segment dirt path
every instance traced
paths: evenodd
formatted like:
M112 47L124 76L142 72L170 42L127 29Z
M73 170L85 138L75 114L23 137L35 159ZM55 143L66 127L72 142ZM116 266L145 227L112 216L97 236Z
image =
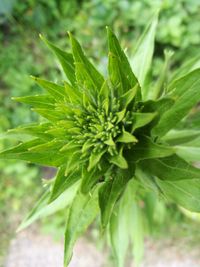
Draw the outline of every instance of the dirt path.
M53 242L51 238L47 236L33 234L32 232L26 231L18 235L16 239L11 242L9 253L4 266L5 267L63 267L62 263L63 259L63 244ZM200 247L189 251L185 248L183 240L177 240L176 243L172 240L155 242L148 240L145 245L146 247L146 251L144 261L142 267L200 267ZM77 244L74 251L74 255L70 267L111 267L111 264L106 263L106 256L95 249L94 246L84 239L81 239Z

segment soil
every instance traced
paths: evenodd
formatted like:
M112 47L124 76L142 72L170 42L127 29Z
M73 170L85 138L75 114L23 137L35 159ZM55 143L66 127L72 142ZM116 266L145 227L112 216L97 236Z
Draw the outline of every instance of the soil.
M42 235L29 230L21 233L11 242L9 252L5 262L4 267L63 267L63 246L62 242L57 243L48 236ZM200 251L198 246L189 250L186 244L187 240L162 240L158 241L148 239L145 243L145 251L144 261L141 267L200 267ZM75 247L73 257L69 267L114 267L107 260L107 255L97 250L94 245L82 237L77 243ZM126 267L135 267L128 263Z

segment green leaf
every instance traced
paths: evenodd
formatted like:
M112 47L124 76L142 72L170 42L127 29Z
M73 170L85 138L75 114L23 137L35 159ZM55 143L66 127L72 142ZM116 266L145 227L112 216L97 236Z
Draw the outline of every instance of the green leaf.
M140 168L141 163L140 162L136 165L135 176L139 181L141 184L145 189L145 190L149 191L149 189L152 193L152 191L157 194L159 193L158 187L157 186L154 180L152 175L148 172L146 172L145 173L144 168Z
M90 86L91 84L92 88L86 88L91 90L93 87L93 90L98 92L100 89L104 81L103 77L102 76L90 62L84 54L80 45L77 40L73 37L71 33L69 33L73 54L75 65L76 72L76 76L78 81L81 85L87 83L89 78L90 80Z
M152 113L141 113L135 112L137 113L133 113L133 125L131 131L132 132L136 131L135 130L144 126L151 122L155 117L157 114L156 112Z
M172 83L169 89L171 92L170 91L170 96L176 101L174 105L166 112L163 115L159 122L153 130L152 133L155 135L159 136L163 136L171 129L176 126L179 121L186 116L193 106L194 106L199 102L200 98L200 89L199 91L200 83L200 69L197 69Z
M107 27L108 43L110 55L111 56L109 59L111 62L109 63L110 67L110 73L115 72L114 68L117 67L119 72L123 76L128 80L128 84L130 84L130 87L124 88L124 92L126 92L126 89L129 89L134 87L138 83L136 78L132 71L131 67L126 56L119 43L116 37L109 27ZM116 56L114 58L115 62L112 62L112 60L112 56ZM112 68L113 65L113 70ZM111 76L112 78L112 73Z
M12 99L19 102L28 104L34 107L41 108L45 108L54 109L55 107L55 102L53 98L51 96L47 95L36 95L34 96L16 97L12 97Z
M160 144L158 144L152 141L151 138L144 136L140 138L139 141L133 148L129 154L129 160L132 161L137 161L150 158L159 158L166 157L175 153L175 151L172 147Z
M49 200L50 192L49 190L45 192L28 215L22 222L19 227L17 231L20 231L24 229L30 225L37 220L46 217L55 213L58 211L63 209L70 205L75 195L78 188L78 183L76 183L68 189L58 198L56 200L49 204Z
M181 144L186 143L193 140L197 137L200 136L200 131L196 130L187 129L183 130L171 130L161 139L172 145L177 145Z
M127 169L128 167L127 161L126 160L123 156L122 154L119 154L115 155L109 158L109 162L114 164L122 169Z
M175 181L165 180L161 180L157 178L156 177L156 182L157 184L160 188L166 198L173 201L177 204L191 211L198 212L200 212L200 179L187 179Z
M72 87L71 85L66 82L64 84L65 87L65 91L71 103L80 103L81 101L81 96L80 92L77 91L76 87Z
M116 260L116 266L119 267L124 267L125 262L130 240L130 234L129 230L130 224L130 220L132 205L132 200L133 196L129 193L128 189L128 185L127 183L127 187L122 197L119 201L119 204L115 206L110 221L109 230L111 243L111 247L113 251L114 255L114 257Z
M133 143L131 142L137 143L138 141L136 137L128 132L124 130L123 130L122 134L118 137L116 141L118 142L127 143Z
M72 54L66 52L60 49L47 40L41 35L40 34L41 39L45 42L54 53L57 57L63 69L63 70L71 84L75 84L76 81L75 72L74 62Z
M122 104L122 108L127 108L128 106L132 101L135 97L137 93L139 86L138 82L132 89L129 89L125 94L124 93L120 99Z
M65 91L65 87L46 80L41 79L37 77L31 76L34 81L36 82L50 94L56 101L60 101L65 100L66 96L67 96Z
M153 54L154 48L154 43L156 30L158 19L158 15L156 14L153 19L150 25L149 24L143 33L136 46L131 63L134 72L139 81L140 85L143 86L147 74L150 68L152 61ZM146 98L147 92L142 92L144 98L145 96Z
M102 227L105 228L108 223L114 207L117 200L120 196L121 194L124 190L127 183L132 177L128 176L126 172L118 171L119 172L114 175L114 177L110 177L110 180L106 181L100 189L99 192L99 204L101 212L101 219Z
M74 244L83 232L85 232L88 227L93 221L97 215L99 211L98 200L98 187L96 187L91 194L84 195L79 192L78 193L75 198L71 206L67 222L65 236L65 251L64 258L65 266L68 266L70 260L72 256L72 252Z
M189 162L196 162L200 161L200 147L196 147L179 145L175 147L176 153L178 156L184 159Z
M30 141L22 143L10 149L4 151L0 153L0 158L7 159L19 159L34 163L35 163L46 166L54 166L56 167L61 165L66 161L69 156L58 152L59 151L53 150L38 152L31 152L30 149L31 148L38 145L43 144L44 140L36 139Z
M142 210L141 208L137 202L133 200L132 205L132 215L131 234L133 249L134 266L139 267L141 263L143 257L144 251L144 226Z
M66 115L67 116L64 112L57 111L54 109L55 110L51 110L47 108L32 108L32 110L36 112L43 117L50 121L54 122L66 119Z
M101 174L100 170L96 169L96 168L90 171L87 171L87 169L83 168L82 172L81 187L81 192L84 194L86 194L90 192L92 187L98 182L100 178L102 173Z
M175 155L169 157L157 159L150 159L143 161L139 164L141 168L152 175L157 176L159 179L164 180L177 181L175 180L195 179L199 178L200 180L200 169L196 168L177 156Z
M113 88L115 88L115 90L116 94L120 95L122 94L131 88L133 88L132 87L123 70L120 62L117 56L114 54L110 52L109 53L109 58L108 69L110 80L112 84Z
M66 167L66 165L64 165L59 168L59 169L56 176L51 193L51 195L49 201L50 202L54 201L56 199L66 190L67 190L76 183L81 177L81 171L76 169L67 175L65 175Z
M89 171L97 165L101 159L101 158L106 151L105 149L100 152L96 153L93 152L93 154L92 152L89 158L89 162L88 171Z
M42 124L35 123L31 123L33 124L29 124L21 126L20 126L16 128L8 130L8 134L16 133L21 134L25 134L41 138L45 140L48 140L52 138L53 137L45 132L51 127L51 123L40 123Z

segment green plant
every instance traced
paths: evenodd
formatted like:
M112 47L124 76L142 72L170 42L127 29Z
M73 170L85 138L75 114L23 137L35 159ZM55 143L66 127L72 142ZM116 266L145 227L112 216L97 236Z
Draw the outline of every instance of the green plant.
M196 149L200 150L199 129L195 127L183 128L180 124L186 123L188 119L192 120L190 112L200 99L200 69L192 70L193 65L187 64L183 69L176 72L173 79L169 79L168 70L171 53L166 51L166 60L162 70L156 81L150 81L148 75L152 65L152 59L157 21L156 17L142 35L135 50L133 60L133 72L123 50L113 32L107 27L109 52L108 59L108 77L104 78L88 59L85 55L78 41L69 33L73 54L61 50L42 37L44 41L56 55L68 80L60 85L36 77L32 78L46 90L46 94L33 96L15 97L17 101L31 105L36 112L47 120L40 123L36 123L11 130L9 134L16 134L33 136L34 138L15 147L2 152L0 157L20 159L35 163L57 167L58 171L55 179L51 181L45 193L28 216L21 225L19 229L23 229L37 219L51 214L67 207L67 222L65 236L65 267L71 259L73 246L78 237L84 232L100 213L102 230L109 232L110 242L116 261L117 266L123 266L125 261L129 243L133 244L133 254L138 265L142 257L142 246L145 229L145 219L151 223L152 219L151 213L153 209L156 198L163 197L185 208L196 212L200 212L200 202L199 198L200 188L200 170L190 164L200 159Z

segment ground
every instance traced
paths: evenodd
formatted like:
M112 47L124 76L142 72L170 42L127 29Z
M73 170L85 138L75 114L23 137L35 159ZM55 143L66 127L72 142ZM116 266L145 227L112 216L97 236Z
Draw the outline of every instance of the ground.
M62 267L63 255L63 246L62 242L55 242L48 236L36 233L30 230L18 234L16 238L12 240L7 258L4 267ZM145 243L145 251L146 249L144 260L142 267L200 267L200 252L198 247L189 250L184 242L188 242L184 239L178 240L165 240L155 241L148 239ZM107 256L103 253L99 251L87 240L83 238L77 242L74 252L74 255L69 267L111 267L111 264L106 261ZM134 267L128 264L126 267Z

